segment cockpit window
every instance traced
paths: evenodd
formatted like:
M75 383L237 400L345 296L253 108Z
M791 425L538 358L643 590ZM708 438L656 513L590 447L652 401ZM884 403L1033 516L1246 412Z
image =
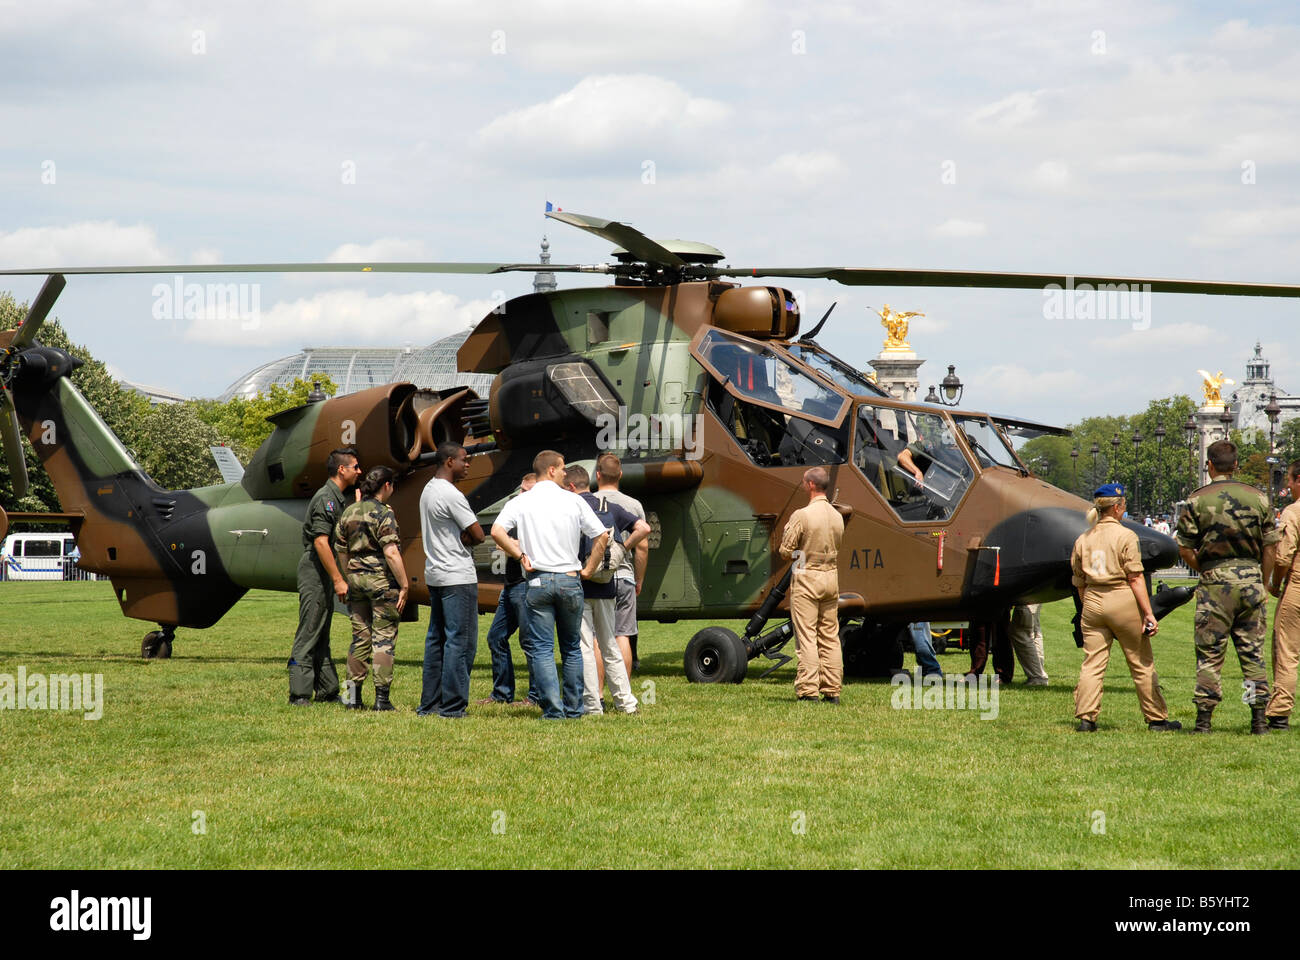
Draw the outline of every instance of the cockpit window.
M771 405L801 416L838 421L846 402L843 397L807 374L765 345L716 330L709 330L696 348L699 359L746 400Z
M883 396L889 395L883 389L848 364L812 345L795 343L788 345L786 349L797 359L811 367L850 393Z
M1018 470L1023 469L1012 449L1006 444L1001 434L987 419L978 417L966 417L954 415L954 419L965 438L981 467L1002 466Z
M916 522L947 520L969 486L974 473L956 441L948 421L940 415L864 405L858 407L855 423L854 463L870 483L877 488L902 521Z

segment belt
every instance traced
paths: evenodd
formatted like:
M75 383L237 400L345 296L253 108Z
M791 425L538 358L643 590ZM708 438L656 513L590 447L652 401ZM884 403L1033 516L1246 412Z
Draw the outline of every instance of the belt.
M578 577L580 572L574 571L543 571L535 570L526 575L526 579L530 579L535 576L559 576Z

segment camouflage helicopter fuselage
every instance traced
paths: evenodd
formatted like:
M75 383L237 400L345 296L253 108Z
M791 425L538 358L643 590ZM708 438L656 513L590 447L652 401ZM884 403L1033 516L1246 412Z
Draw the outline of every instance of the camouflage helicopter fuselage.
M83 567L110 576L125 615L169 626L208 627L250 589L294 590L306 500L323 483L329 450L353 445L364 468L387 463L401 475L393 498L416 603L427 603L418 504L437 442L454 439L476 453L462 488L486 529L543 448L589 466L607 449L623 458L623 489L644 502L653 532L639 615L644 619L732 619L752 614L783 573L776 549L785 521L804 501L798 482L809 464L827 467L835 499L850 515L840 556L841 613L882 622L974 619L1021 600L1052 600L1069 594L1068 551L1084 524L1085 502L1033 477L1015 457L999 425L982 414L894 400L810 341L797 341L799 314L791 293L782 289L705 281L664 285L575 289L516 298L482 320L458 353L461 371L497 374L489 397L393 384L284 411L238 483L169 492L152 483L68 380L67 355L39 346L11 385L18 416L74 521ZM909 482L898 470L897 455L905 442L929 454L943 498ZM489 541L476 549L482 610L495 606L504 563ZM1148 570L1174 562L1173 541L1138 526Z

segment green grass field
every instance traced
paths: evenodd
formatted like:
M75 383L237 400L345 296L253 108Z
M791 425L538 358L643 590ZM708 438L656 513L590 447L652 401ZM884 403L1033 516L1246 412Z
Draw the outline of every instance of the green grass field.
M288 706L285 662L296 619L295 595L252 593L211 631L180 631L173 660L145 662L136 656L147 625L122 618L107 583L0 583L0 673L102 673L106 696L101 720L70 712L1 710L0 867L323 867L881 867L968 868L1295 867L1300 861L1293 786L1300 777L1300 733L1251 738L1234 654L1225 670L1225 699L1210 738L1147 733L1121 653L1113 651L1098 734L1075 734L1071 693L1082 657L1069 636L1069 601L1042 610L1051 687L1005 689L996 720L981 720L978 712L892 710L888 683L849 682L840 707L795 702L792 665L760 682L756 664L742 686L691 686L682 676L681 651L700 623L643 624L637 693L654 692L641 714L545 723L524 707L474 707L462 722L416 716L424 625L402 625L392 715ZM1166 619L1155 642L1156 662L1173 717L1191 726L1194 665L1190 603ZM487 696L491 679L483 618L471 697ZM332 650L340 663L347 644L347 619L335 617ZM946 671L963 671L968 656L957 651L940 657Z

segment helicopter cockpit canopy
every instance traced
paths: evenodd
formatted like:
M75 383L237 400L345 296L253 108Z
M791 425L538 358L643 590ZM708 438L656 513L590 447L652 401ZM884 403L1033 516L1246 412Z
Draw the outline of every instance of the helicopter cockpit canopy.
M966 439L981 468L996 466L1006 467L1019 471L1027 471L999 429L985 417L977 416L965 416L954 414L954 420Z
M779 408L788 413L838 423L847 401L824 384L810 376L768 345L712 328L706 332L696 347L696 353L701 362L745 399Z
M878 490L901 520L907 522L943 521L949 519L976 475L955 436L950 421L942 414L879 406L864 402L857 408L853 462L871 484ZM905 465L908 461L923 474L921 482Z
M791 355L851 394L882 396L888 396L887 391L868 379L851 366L815 344L806 342L800 342L785 345Z

